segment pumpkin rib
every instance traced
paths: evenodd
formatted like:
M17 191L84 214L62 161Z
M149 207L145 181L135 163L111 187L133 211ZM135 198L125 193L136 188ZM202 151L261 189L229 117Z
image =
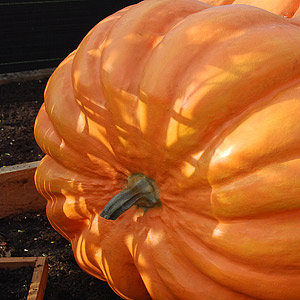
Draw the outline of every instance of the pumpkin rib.
M128 72L138 74L130 76L131 78L135 76L140 77L148 58L152 55L152 50L160 44L162 38L168 33L170 29L177 25L179 22L183 22L189 15L210 7L210 6L195 0L190 1L186 0L174 0L171 8L168 0L161 0L157 1L144 1L134 6L116 22L107 35L110 40L109 45L105 48L102 57L102 69L107 71L110 79L107 79L107 81L114 81L115 85L109 87L116 90L121 89L132 94L137 95L139 82L128 82ZM113 60L110 54L120 47L124 48L131 53L114 53L117 57ZM138 53L136 54L131 52L138 47L142 54ZM131 64L135 64L135 68L131 68ZM117 70L113 70L116 64ZM138 13L139 18L135 18ZM119 68L120 64L124 68ZM130 88L130 84L135 86ZM104 80L103 83L107 82Z
M132 299L120 291L120 283L116 285L117 281L116 275L124 274L123 279L127 278L126 274L130 272L131 276L130 280L134 283L132 284L129 283L126 285L131 286L131 289L136 292L140 289L141 294L143 294L143 297L138 297L133 299L148 299L144 297L148 294L147 293L139 275L133 262L130 262L130 260L126 259L125 253L123 251L123 263L118 264L121 268L117 274L111 275L108 264L105 260L105 255L102 253L95 253L95 255L90 255L93 247L95 247L95 243L93 237L96 232L90 229L96 225L92 225L95 223L95 217L100 218L96 214L89 224L89 230L88 228L80 233L76 238L72 240L72 246L75 258L79 266L83 269L89 274L98 278L98 279L107 281L113 290L121 297L125 299ZM97 272L100 268L102 271L101 273ZM100 262L99 258L101 258L101 264L98 263ZM126 292L130 293L129 288ZM116 255L114 259L117 259ZM119 244L119 248L121 247Z
M77 152L84 153L88 156L90 163L93 161L92 156L99 160L106 162L109 161L110 168L114 167L114 169L120 172L127 173L116 160L113 153L111 153L105 144L101 140L99 137L99 131L97 131L97 124L92 122L82 114L80 107L75 100L73 95L71 100L63 94L58 98L53 101L48 95L48 89L46 89L45 98L46 109L48 116L57 132L71 148L75 148ZM54 98L56 94L61 92L61 89L74 91L71 79L69 76L72 65L72 61L70 56L70 60L54 72L50 79L49 84L52 84L51 97ZM73 123L77 124L77 128L73 128ZM82 138L85 143L78 143ZM56 101L60 101L60 105L57 105ZM91 131L92 130L96 131L94 135ZM77 119L73 118L77 115ZM88 148L89 152L85 152ZM116 164L112 164L114 160ZM58 110L63 107L63 110ZM71 118L68 121L67 117ZM101 152L101 157L98 156ZM63 74L69 74L67 76Z
M204 273L192 265L184 268L184 271L178 271L181 269L182 263L179 264L179 260L169 262L170 258L169 253L177 254L175 256L179 255L178 251L181 247L178 245L172 250L173 245L171 247L167 240L172 240L172 237L167 237L164 244L166 248L164 252L156 250L156 255L152 253L152 247L156 248L156 241L148 251L143 251L143 253L147 254L147 261L153 262L154 268L145 272L144 268L137 262L138 256L137 253L137 258L133 257L136 262L137 267L143 277L145 282L149 282L149 276L151 276L151 281L157 282L156 275L164 285L160 287L159 291L152 290L151 285L149 288L149 293L153 299L180 299L184 300L195 299L199 299L206 296L208 300L213 297L215 288L217 287L223 291L218 294L218 300L229 300L233 297L237 297L234 299L247 300L253 299L253 298L231 290L221 284L217 283ZM197 290L193 291L193 289L186 289L186 285L181 294L179 291L181 285L185 278L192 287L199 283L194 281L193 279L200 276L205 285L212 286L209 292L198 292ZM158 262L167 261L168 268L161 268ZM151 230L152 230L158 226L157 218L150 226ZM168 272L169 276L163 276L157 271L162 270ZM173 274L181 274L177 281L173 278ZM152 242L147 242L139 245L139 247L143 247L147 244L150 246ZM147 229L147 240L149 240L149 229ZM190 275L195 271L197 276ZM172 226L170 233L175 229ZM175 268L177 272L171 271ZM175 285L177 289L173 289ZM136 251L138 252L142 250L141 249ZM157 253L161 253L157 256ZM145 279L143 276L145 273ZM200 271L202 275L199 274Z
M258 0L260 1L254 0L202 0L202 2L204 2L214 6L219 6L229 4L241 4L255 6L271 12L275 14L283 16L289 18L293 18L298 9L300 5L300 4L299 0L284 0L286 1L278 0L272 0L272 2L271 2L267 0Z
M292 81L283 86L279 86L276 90L271 92L269 96L268 94L261 103L258 100L250 105L247 110L241 114L230 120L220 131L219 135L216 135L215 139L208 143L205 149L198 162L204 161L205 162L211 154L210 154L213 149L217 148L216 143L219 143L220 139L229 134L228 127L232 131L242 123L244 122L244 118L249 114L249 112L253 113L253 111L259 110L267 106L281 93L285 93L289 90L295 88L299 84ZM256 163L255 170L261 169L272 161L275 163L283 162L293 158L297 155L299 151L295 149L294 153L290 153L287 159L284 155L286 156L286 152L282 152L282 157L278 156L270 158L269 161L261 160ZM239 178L247 175L247 170L237 168L234 176L238 179ZM227 181L232 180L232 176L222 179L222 183L220 180L217 185L222 184L226 184ZM207 161L206 165L210 164Z
M261 8L283 17L292 18L299 7L300 5L300 1L298 0L284 0L286 1L278 0L272 0L271 2L268 0L236 0L232 2L234 3L232 4L243 4L250 5Z
M100 76L101 54L108 37L109 33L112 29L114 25L131 7L127 7L104 19L93 27L79 45L76 51L72 67L72 84L74 88L74 92L76 96L76 100L80 102L84 106L88 107L92 103L98 105L89 108L92 110L97 106L105 108L105 98L101 84L101 81L97 78ZM89 76L92 69L96 76ZM89 68L84 67L89 65Z
M169 290L172 288L171 292L174 297L165 299L180 299L184 300L195 299L201 299L201 297L205 297L207 299L211 299L215 296L214 291L216 289L223 291L218 293L218 300L229 300L234 298L241 300L249 300L253 298L237 290L228 289L228 287L215 280L205 272L205 268L202 269L197 266L184 255L180 261L175 258L185 251L182 250L190 247L189 243L182 245L182 241L186 241L186 234L180 239L177 238L181 236L176 235L175 239L179 244L171 244L167 241L172 241L172 237L167 234L163 244L157 243L147 250L142 252L148 255L147 260L153 262L154 266L153 271L155 271L164 284L164 286ZM187 285L195 286L199 283L195 279L200 277L203 285L212 286L203 293L193 289L192 288L185 290ZM153 294L149 291L151 296L155 299L160 299L160 290L158 294ZM157 248L162 244L166 252L159 251ZM160 253L159 256L152 254L152 249L156 249L154 253ZM185 289L180 293L180 288L183 283ZM152 229L158 226L157 225L151 224ZM168 274L164 274L159 273L159 270ZM173 253L174 255L170 257L168 253ZM139 271L143 274L143 268ZM194 272L198 275L194 277ZM170 232L174 231L173 227ZM173 289L175 285L177 289ZM153 276L152 271L150 276ZM175 277L175 276L177 276L177 281ZM203 244L204 247L208 248ZM202 241L200 243L202 246Z
M275 259L279 257L276 261L276 266L274 269L274 273L278 273L283 276L287 275L292 276L299 273L299 264L296 257L293 262L291 258L289 264L286 263L286 255L292 256L297 250L293 250L295 245L299 247L297 244L298 238L296 237L291 238L283 236L284 241L280 240L283 238L277 236L269 243L271 247L278 244L273 241L279 239L282 245L287 244L285 249L279 249L276 254L276 247L273 248L273 254L269 255L266 263L266 258L260 257L258 254L262 247L252 245L252 250L235 252L235 241L238 240L242 243L247 242L243 235L248 234L248 240L259 240L253 233L254 238L245 230L240 229L244 228L249 221L253 223L258 223L257 228L261 229L261 224L270 223L276 224L277 220L281 221L290 218L298 221L300 209L278 213L273 216L269 215L259 216L254 219L245 218L241 219L220 219L213 231L211 236L206 236L200 237L188 226L181 222L171 229L176 232L176 237L179 233L181 237L178 248L181 252L189 246L187 245L194 244L190 241L195 240L202 246L199 248L204 248L208 251L213 253L217 256L224 257L229 260L246 268L251 264L256 269L258 273L269 275L270 271L270 267L274 266ZM236 230L231 232L232 236L231 239L227 236L231 243L231 247L228 247L229 242L227 242L226 238L222 238L222 228L224 226L236 228ZM265 243L264 239L267 239L267 234L266 237L261 237L261 244ZM284 263L279 262L282 256L285 256ZM207 276L205 269L198 269ZM223 243L218 243L218 239L221 239ZM240 238L237 238L237 234L239 234ZM298 227L297 223L294 227ZM261 266L263 262L265 266ZM195 263L191 262L192 266ZM269 253L271 251L265 251Z
M106 131L107 147L108 143L112 153L113 151L113 145L118 144L118 139L109 140L118 135L114 125L113 125L111 113L106 107L104 91L101 80L99 80L101 63L102 57L101 53L108 38L110 32L115 24L130 9L130 6L119 11L112 16L106 18L92 29L89 34L81 43L78 48L78 52L72 67L73 84L75 88L75 92L77 99L81 104L81 110L92 120L100 125ZM96 76L91 76L89 75L91 71L90 67L92 67ZM82 66L89 65L89 68L81 67ZM76 70L83 70L83 72L79 72ZM111 122L107 124L108 120Z
M298 299L292 296L299 294L297 283L300 279L299 274L292 273L290 274L276 274L272 268L272 272L270 275L270 270L266 270L264 273L259 271L258 267L251 269L250 270L247 264L236 263L232 258L219 254L214 248L212 252L211 249L205 247L197 241L197 243L191 243L192 239L191 238L188 247L179 247L184 257L190 260L191 264L203 272L209 277L219 283L226 286L239 293L248 295L256 299L277 299L275 300ZM282 291L274 291L274 286L280 286ZM180 232L177 232L177 237L181 237ZM183 235L181 240L184 240ZM186 232L182 234L186 235Z
M185 232L184 227L179 226L179 230L182 230L184 233L183 232L184 238L183 235L181 239L178 239L178 236L176 234L176 239L177 239L179 240L177 241L182 241L186 240L186 232L190 232L193 236L194 234L194 232L192 231L186 231ZM209 249L214 252L216 251L216 248L212 248L214 247L208 245L205 241L201 240L201 243L205 243L203 244ZM230 259L233 260L237 260L235 261L240 262L233 257L227 254L226 256ZM180 249L184 249L184 250L188 248L187 246L181 246ZM224 254L224 252L215 252L219 254ZM248 264L245 264L245 268L248 268L247 265ZM185 252L183 256L184 257L186 257ZM196 235L195 236L196 238L200 238ZM272 299L270 298L262 298L265 299ZM230 268L233 270L235 270L235 268ZM190 247L190 243L186 243L189 245ZM287 299L285 298L280 298L281 299ZM268 273L269 273L269 271L265 271ZM276 299L280 299L278 298L276 298ZM198 256L193 256L196 257ZM198 248L198 245L197 246ZM214 259L213 260L214 262ZM193 266L193 263L192 264ZM257 281L257 278L256 279Z
M99 176L99 166L89 164L90 160L80 154L74 146L69 144L69 142L64 140L57 132L55 128L49 118L47 113L45 111L44 107L41 107L37 118L35 124L35 137L40 147L44 153L50 156L54 160L62 165L66 168L95 178ZM109 166L107 162L103 161L102 165L105 170L105 164L107 167ZM81 162L75 165L72 161L75 161ZM100 175L103 176L103 170ZM109 176L107 173L107 177Z
M262 218L239 220L228 220L219 223L215 229L212 237L204 241L218 253L223 253L224 257L232 258L232 260L245 266L250 265L259 272L269 274L272 268L272 274L281 274L283 277L286 274L290 276L299 275L299 232L297 229L299 226L299 210L295 210L271 216L266 216ZM237 239L240 243L239 248L235 247ZM292 230L297 231L292 235L288 233ZM267 233L264 226L268 226Z
M92 276L93 276L101 280L106 281L107 280L103 272L99 272L99 268L101 271L101 268L90 261L86 260L90 258L85 251L84 255L83 253L84 246L81 244L83 244L84 237L87 230L83 231L81 231L81 233L74 238L72 240L72 248L74 255L74 257L78 265L86 272ZM89 227L86 228L90 228L91 224L90 222Z
M89 140L93 143L96 148L101 146L101 151L97 150L92 151L89 155L89 162L93 161L91 155L94 155L94 157L99 159L106 163L106 161L110 161L110 166L115 168L118 172L122 172L124 174L128 174L117 161L114 167L111 163L113 160L114 154L110 152L106 145L100 141L93 141L90 137ZM66 126L66 121L61 117L62 125L54 127L59 134L59 135L63 137L65 142L72 148L75 148L77 152L81 152L84 153L86 148L86 133L82 132L81 133L85 139L85 143L82 143L80 147L77 141L78 137L75 140L73 134L68 134L64 133ZM74 108L75 108L79 114L82 112L74 97L74 101L69 101L64 103L65 107L68 102ZM59 124L60 120L56 118L54 120L52 115L53 107L48 109L48 114L49 118L53 124ZM86 118L84 122L85 124L85 128L89 128L91 124L87 118ZM73 86L71 81L69 79L68 84L70 84L71 90L73 90ZM46 106L48 102L47 97L47 92L45 96L45 100ZM97 157L97 153L101 153L101 158ZM104 155L106 149L106 159ZM62 96L59 100L63 100ZM89 149L93 149L93 147L89 147ZM70 107L69 111L73 110ZM72 122L70 122L71 127L72 126ZM51 77L54 78L55 74ZM62 71L62 68L58 69ZM99 176L99 173L96 175ZM97 168L95 165L95 169Z
M185 231L189 234L181 241L186 241L187 246L189 239L197 239L199 243L209 251L216 253L216 255L224 256L233 261L244 266L246 268L250 263L259 273L270 274L270 268L274 266L274 273L286 274L292 276L299 273L299 254L296 257L295 253L299 253L295 248L299 248L298 239L299 234L292 237L282 234L279 236L278 232L279 227L278 220L284 225L286 221L291 222L298 221L300 209L286 212L278 213L273 216L269 215L261 216L254 219L230 219L221 220L215 228L211 237L207 236L200 239L195 233L186 226L182 226L178 231ZM249 230L245 229L247 226L252 229L248 224L257 223L254 231L258 229L263 233L262 224L271 224L270 231L276 231L278 235L273 235L272 233L263 235L259 238L257 233L255 234ZM244 248L248 247L247 251L237 250L235 243L237 239L242 243ZM268 257L263 257L260 252L264 248L265 253L268 253ZM180 249L186 248L182 242ZM273 249L267 252L266 246ZM281 248L279 246L275 247L274 245L278 245L280 240ZM294 227L297 228L299 224L295 223ZM231 227L236 230L230 230ZM285 259L281 260L284 255Z
M154 266L153 270L156 275L156 276L160 281L160 285L163 285L164 288L159 290L159 297L163 297L163 299L172 299L176 300L176 299L180 300L174 292L171 287L172 285L171 286L167 284L161 284L166 282L165 281L159 272L159 269L156 264L155 257L150 248L149 254L150 252L150 258L154 265ZM148 226L146 236L147 236L146 239L148 239L150 230L153 229L153 226ZM150 295L153 298L151 291L148 291ZM151 272L151 277L153 276L153 272ZM161 223L162 222L161 220L163 219L160 219ZM141 273L142 275L142 271L141 269Z
M160 68L158 62L164 61L169 59L170 54L169 53L171 52L170 45L174 46L169 42L172 31L175 31L174 35L173 33L174 39L174 44L175 42L178 37L177 31L182 28L178 25L176 28L169 32L161 43L159 48L154 49L151 59L148 63L151 69L147 70L145 70L145 74L149 74L147 79L143 78L141 90L143 91L151 88L151 92L152 93L152 89L155 94L150 94L149 90L147 93L149 94L147 97L151 97L151 101L155 100L155 102L161 101L165 101L161 98L169 99L170 97L169 95L165 95L162 93L166 93L161 91L162 87L161 83L157 81L157 86L153 86L153 78L157 77L155 73L163 73L160 75L164 78L172 78L172 82L170 79L170 85L175 86L177 85L175 84L173 79L174 75L170 75L171 73L173 74L177 74L181 76L181 81L183 81L185 69L183 73L181 72L177 72L176 70L170 69L167 73L163 70L166 69L163 65L168 63L166 61ZM184 149L188 149L190 148L188 143L191 143L191 141L197 141L201 138L191 138L191 134L189 134L188 130L190 130L189 128L185 129L184 124L179 124L181 125L177 125L182 127L182 136L186 136L185 140L182 141L174 144L173 148L168 147L168 150L171 152L176 150L177 152L181 150L182 148ZM271 24L277 23L278 20L284 24L288 25L288 23L274 15L274 16L268 13L273 22L275 22ZM156 123L162 124L162 120L159 120L155 119L156 117L153 112L153 114L149 115L147 119L153 119L154 116L154 125L149 124L149 126L153 126L154 127ZM218 8L210 8L198 14L200 16L199 17L204 15L205 14L212 13ZM152 103L153 108L153 111L162 111L163 107L161 103L157 104L160 105L157 107L155 103ZM162 50L163 43L167 44L168 41L168 48L166 45L165 49L166 49L164 53L159 56L158 55L158 49L162 54L161 48ZM245 6L235 6L235 9L239 8L239 10L243 11L247 9ZM163 85L164 90L168 91L171 90L167 87L169 83ZM198 128L196 129L192 129L199 134L203 130ZM202 115L204 115L204 111L200 116L198 116L197 120L201 120L206 118L202 118ZM149 81L149 88L145 88L145 81ZM175 132L170 131L170 137L171 135L174 139L174 135L176 138L176 134L173 133ZM147 127L149 132L153 131L155 134L155 132L151 127ZM213 134L210 130L207 135L207 136L211 137ZM160 139L165 140L166 140L165 136L162 136L162 133L160 135ZM181 62L181 58L174 59L175 63L177 61ZM190 18L196 18L195 14L189 17ZM263 14L267 13L260 10L258 11ZM158 139L157 135L156 133L155 141L159 140ZM257 12L258 9L253 8L253 11ZM187 27L192 27L192 25L188 23ZM201 143L205 143L205 139L204 141L203 137ZM157 94L161 95L158 99L156 95ZM167 120L164 113L163 118ZM167 132L165 131L167 130L162 131L160 126L161 133L162 132ZM202 31L203 29L203 22L201 23L202 27ZM192 65L197 65L195 61ZM190 105L187 100L186 105ZM188 127L192 128L192 123ZM209 128L213 128L217 126L212 126ZM232 20L231 14L230 16L230 20ZM184 36L181 40L185 40ZM202 54L201 59L204 59L203 56ZM188 64L182 63L185 65L185 66L190 64ZM167 123L164 119L163 123ZM197 70L201 69L199 66ZM177 46L178 50L179 49L181 48ZM223 11L226 8L222 8ZM183 27L185 23L182 23ZM153 138L155 137L151 136L149 137ZM184 153L180 153L181 156ZM178 54L176 51L176 55ZM155 57L157 57L156 59L155 61ZM178 154L176 153L176 155L180 155ZM147 103L147 100L143 100L146 101ZM232 7L231 10L233 10ZM220 95L217 96L220 97ZM184 132L187 131L187 133ZM175 44L174 47L175 49ZM152 73L155 72L154 74ZM166 126L168 125L163 125Z
M64 168L47 156L39 165L35 178L35 182L38 187L39 192L46 198L50 197L54 200L48 203L47 211L50 213L49 218L50 220L54 219L58 224L53 227L58 228L62 228L58 231L72 232L76 232L76 228L82 229L84 223L88 224L92 215L101 211L109 199L107 199L108 195L116 190L117 180L114 184L111 179L104 181L104 178L93 179L89 176L80 175ZM55 173L49 171L55 164L56 166ZM62 178L64 178L64 184L59 186L58 183ZM89 191L97 189L92 193ZM45 181L45 177L45 172L47 176ZM55 219L51 217L55 215ZM71 240L70 236L68 239Z
M213 6L218 6L231 4L235 1L233 0L200 0L203 2L209 4Z
M52 193L51 197L57 199L51 203L47 203L47 208L46 210L49 221L55 230L59 232L63 236L72 243L75 237L81 233L82 229L88 226L87 224L89 221L88 217L82 217L79 219L71 219L64 215L62 206L66 199L66 197L62 195L57 195L54 197ZM62 217L61 218L58 223L58 216ZM52 217L55 215L55 218ZM56 214L53 213L56 212Z
M119 22L113 27L109 34L109 40L114 41L105 50L102 56L102 69L111 68L110 72L103 73L101 83L107 86L106 90L108 102L108 106L113 113L115 123L120 129L118 135L122 137L122 132L129 132L132 134L126 136L127 145L115 150L119 155L123 152L125 156L120 158L127 164L126 157L132 157L136 156L136 151L145 155L150 152L149 160L144 157L143 162L147 166L139 166L136 170L132 170L132 173L143 173L143 170L149 169L149 165L154 164L153 160L159 160L159 164L164 164L163 159L165 155L160 147L154 143L143 142L148 140L145 135L140 132L140 128L138 114L142 119L143 112L136 113L137 100L139 107L143 105L139 98L139 93L136 87L130 87L130 82L134 85L138 83L139 79L132 79L127 83L129 77L127 73L132 73L134 71L134 78L138 77L144 64L147 60L154 39L158 39L164 35L164 31L173 25L173 20L178 14L181 18L186 14L185 10L193 10L203 8L203 4L196 1L178 1L170 8L166 9L166 3L168 7L168 1L157 1L155 9L152 14L148 11L146 7L138 5L121 18ZM116 53L115 61L120 60L122 62L113 62L109 64L110 58L114 53L110 49L114 50L119 48L126 49L130 49L134 46L139 47L139 51L143 53L142 58L131 54L134 50L124 52L126 56L121 53ZM124 23L129 22L132 29L132 41L123 36ZM152 18L155 16L155 22L149 21L147 27L141 16L145 13ZM157 32L157 24L160 24L159 19L163 19L160 23L164 24L163 32ZM192 2L194 7L183 10L178 9L183 5L191 5ZM137 14L141 17L132 19L131 15ZM163 18L171 18L167 24ZM155 177L156 174L146 174L151 177ZM148 5L153 5L154 2L148 1ZM170 14L169 10L174 10L174 14ZM110 84L112 80L116 81L114 85ZM131 113L127 116L128 109ZM123 102L118 101L121 97ZM133 69L131 65L137 66Z
M161 284L165 282L160 274L159 275L158 269L155 265L155 257L151 251L150 253L150 257L154 263L154 267L153 271L155 272L156 276L160 281L160 285L163 285L164 288L159 291L159 292L160 297L163 297L163 299L172 299L176 300L176 299L180 300L172 290L169 286L168 284ZM151 297L151 291L148 291L150 295ZM153 272L152 271L151 276L153 276Z
M292 89L296 88L300 86L300 81L292 79L291 81L286 84L280 86L274 90L264 97L252 102L245 110L233 117L227 122L214 131L214 138L207 142L204 148L202 149L203 153L199 159L203 160L206 155L210 156L212 151L217 148L224 138L230 134L255 112L262 110L270 105L280 94L287 93ZM294 159L298 157L300 149L296 149L291 153L282 152L280 156L272 157L267 161L263 160L256 162L255 170L259 170L270 164L271 161L273 165L274 164L286 162ZM234 176L238 179L248 175L247 170L242 169L238 169ZM223 181L218 181L217 185L221 185L225 184L230 181L233 177L226 177L221 179ZM199 152L199 149L193 149L193 152L185 154L184 159L189 159L191 154Z
M298 146L298 127L297 114L298 110L292 109L291 105L296 106L300 105L297 98L300 93L300 84L277 94L267 105L256 110L245 118L224 135L217 145L210 151L214 152L210 160L210 173L214 174L213 178L208 174L210 184L218 186L226 183L229 178L241 178L251 172L261 170L268 165L272 164L273 166L279 163L283 163L295 159L300 149ZM274 136L273 132L269 130L270 126L277 129L277 133L287 137L284 139L278 139ZM256 149L255 155L250 154L250 149ZM260 120L264 120L264 123L260 126Z
M132 297L134 299L148 299L148 293L145 288L143 281L141 279L141 274L138 272L130 251L126 242L128 237L127 233L129 228L133 228L135 224L129 224L121 217L117 220L120 222L123 233L122 244L119 238L119 230L117 231L110 227L103 219L98 216L99 220L99 231L107 232L101 236L102 244L107 246L102 248L101 252L104 252L102 257L103 271L108 281L114 288L118 290L119 294L121 293L123 298L127 297L123 294L126 293L121 291L122 285L120 281L124 280L127 286L129 285L133 295L136 297L127 295L128 299ZM119 248L115 250L114 255L107 255L107 249L109 249L109 245L114 245L116 240ZM144 296L142 297L134 294L138 291ZM129 213L132 217L135 213L130 211ZM132 277L128 278L128 274L132 274ZM98 257L95 256L95 259L98 260ZM112 262L114 263L111 269ZM134 275L137 279L133 278ZM94 240L90 241L94 243ZM121 277L120 274L124 274Z
M297 192L300 188L296 181L300 175L296 173L292 182L288 184L283 182L284 178L298 166L299 162L299 158L295 165L291 167L287 165L280 166L272 169L271 167L265 170L251 174L240 180L235 181L235 183L217 187L213 187L211 200L214 213L216 218L222 220L246 218L244 219L256 219L271 215L275 216L283 212L287 213L292 210L298 210L300 206ZM229 194L236 201L229 203L225 209L223 205L227 203ZM246 195L251 199L259 198L262 201L258 204L254 201L246 201ZM274 186L274 191L271 193L267 190ZM286 193L290 190L290 194ZM255 187L254 191L251 190Z
M246 170L240 170L234 174L234 178L237 182L238 181L242 180L249 176L262 171L267 167L270 166L278 165L286 163L299 159L300 154L300 150L298 148L295 152L286 157L282 154L282 156L273 159L271 164L270 161L267 161L257 167L250 173ZM232 180L233 179L229 177L225 177L223 178L217 182L212 183L212 186L217 187L215 188L224 187L231 184L230 179Z

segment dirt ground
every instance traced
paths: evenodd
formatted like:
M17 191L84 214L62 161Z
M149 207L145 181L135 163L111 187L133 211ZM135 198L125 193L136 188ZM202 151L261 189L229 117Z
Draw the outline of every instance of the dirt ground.
M32 275L33 277L33 267L24 267L16 269L0 269L0 285L1 295L1 299L26 299L29 291Z
M47 80L48 79L42 79L40 80L22 82L12 82L8 84L0 85L0 160L0 167L39 160L42 158L43 154L34 140L33 129L35 119L39 109L43 101L43 93Z
M110 288L107 284L83 272L76 263L69 242L62 237L52 228L47 219L44 211L29 212L0 219L0 257L35 256L46 256L48 260L49 270L45 300L77 299L96 300L94 299L109 300L121 299ZM47 80L45 78L23 82L16 81L0 85L0 167L39 160L44 156L35 142L33 134L34 120L43 101L43 93ZM4 300L19 300L26 299L22 282L19 293L14 286L5 285L0 287L0 298ZM16 283L20 281L18 272L12 272L10 277L15 278ZM8 277L0 272L0 282L4 280L1 276Z
M115 294L110 288L107 283L99 280L87 274L79 268L75 260L72 252L70 243L61 236L52 228L47 219L45 211L37 211L35 212L29 212L0 219L0 257L41 256L47 257L49 268L49 272L44 300L97 300L113 300L122 299ZM5 300L25 300L23 282L17 286L15 282L19 282L19 274L13 271L9 279L15 280L13 291L10 285L0 285L0 299ZM0 271L0 282L4 281Z

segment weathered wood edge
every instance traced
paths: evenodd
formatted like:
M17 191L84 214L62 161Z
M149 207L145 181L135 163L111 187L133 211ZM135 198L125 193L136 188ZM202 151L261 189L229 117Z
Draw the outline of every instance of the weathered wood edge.
M55 68L46 68L44 69L40 69L29 71L16 72L10 73L6 73L0 74L0 85L4 85L9 83L12 82L23 82L33 80L40 80L48 77L54 72Z
M28 294L27 300L42 300L44 297L48 276L48 266L47 261L45 257L5 257L0 259L0 268L11 269L17 269L22 267L26 267L30 266L34 268L31 282Z
M29 291L28 295L27 300L42 300L44 297L45 292L47 283L48 275L48 266L47 261L45 257L37 257L36 259L35 266Z
M0 176L2 176L2 174L7 174L18 171L29 170L35 168L35 170L40 162L41 161L36 161L32 162L13 165L11 166L1 167L0 170Z
M46 201L37 191L34 182L34 175L37 167L40 161L36 161L34 162L26 163L5 167L0 168L0 218L13 214L17 214L23 212L31 210L43 209L46 205Z

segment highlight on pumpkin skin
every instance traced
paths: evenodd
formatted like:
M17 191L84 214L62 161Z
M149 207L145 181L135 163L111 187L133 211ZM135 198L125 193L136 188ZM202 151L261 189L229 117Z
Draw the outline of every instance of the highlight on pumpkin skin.
M283 17L292 18L297 10L299 9L300 5L300 1L298 0L271 0L273 1L267 0L202 0L202 2L204 2L210 5L214 6L218 6L232 4L240 4L249 5L260 8L281 16Z
M203 0L200 2L203 2L213 6L218 6L231 4L235 1L233 0Z
M288 18L292 18L299 7L300 5L300 1L298 0L271 0L273 1L265 0L236 0L232 3L235 4L243 4L255 6L271 12L280 16Z

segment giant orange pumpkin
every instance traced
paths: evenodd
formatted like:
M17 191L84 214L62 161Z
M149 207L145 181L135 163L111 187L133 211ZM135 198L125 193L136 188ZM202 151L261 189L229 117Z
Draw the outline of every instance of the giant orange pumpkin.
M75 258L83 270L109 283L116 293L125 299L193 300L300 299L300 26L296 16L300 1L235 1L235 3L260 4L264 9L242 4L223 5L212 8L211 4L228 4L232 1L170 0L147 0L122 10L103 20L90 31L76 50L63 61L50 78L45 93L45 102L36 119L35 134L38 143L46 154L38 167L35 180L38 190L47 200L47 215L53 227L71 242Z

